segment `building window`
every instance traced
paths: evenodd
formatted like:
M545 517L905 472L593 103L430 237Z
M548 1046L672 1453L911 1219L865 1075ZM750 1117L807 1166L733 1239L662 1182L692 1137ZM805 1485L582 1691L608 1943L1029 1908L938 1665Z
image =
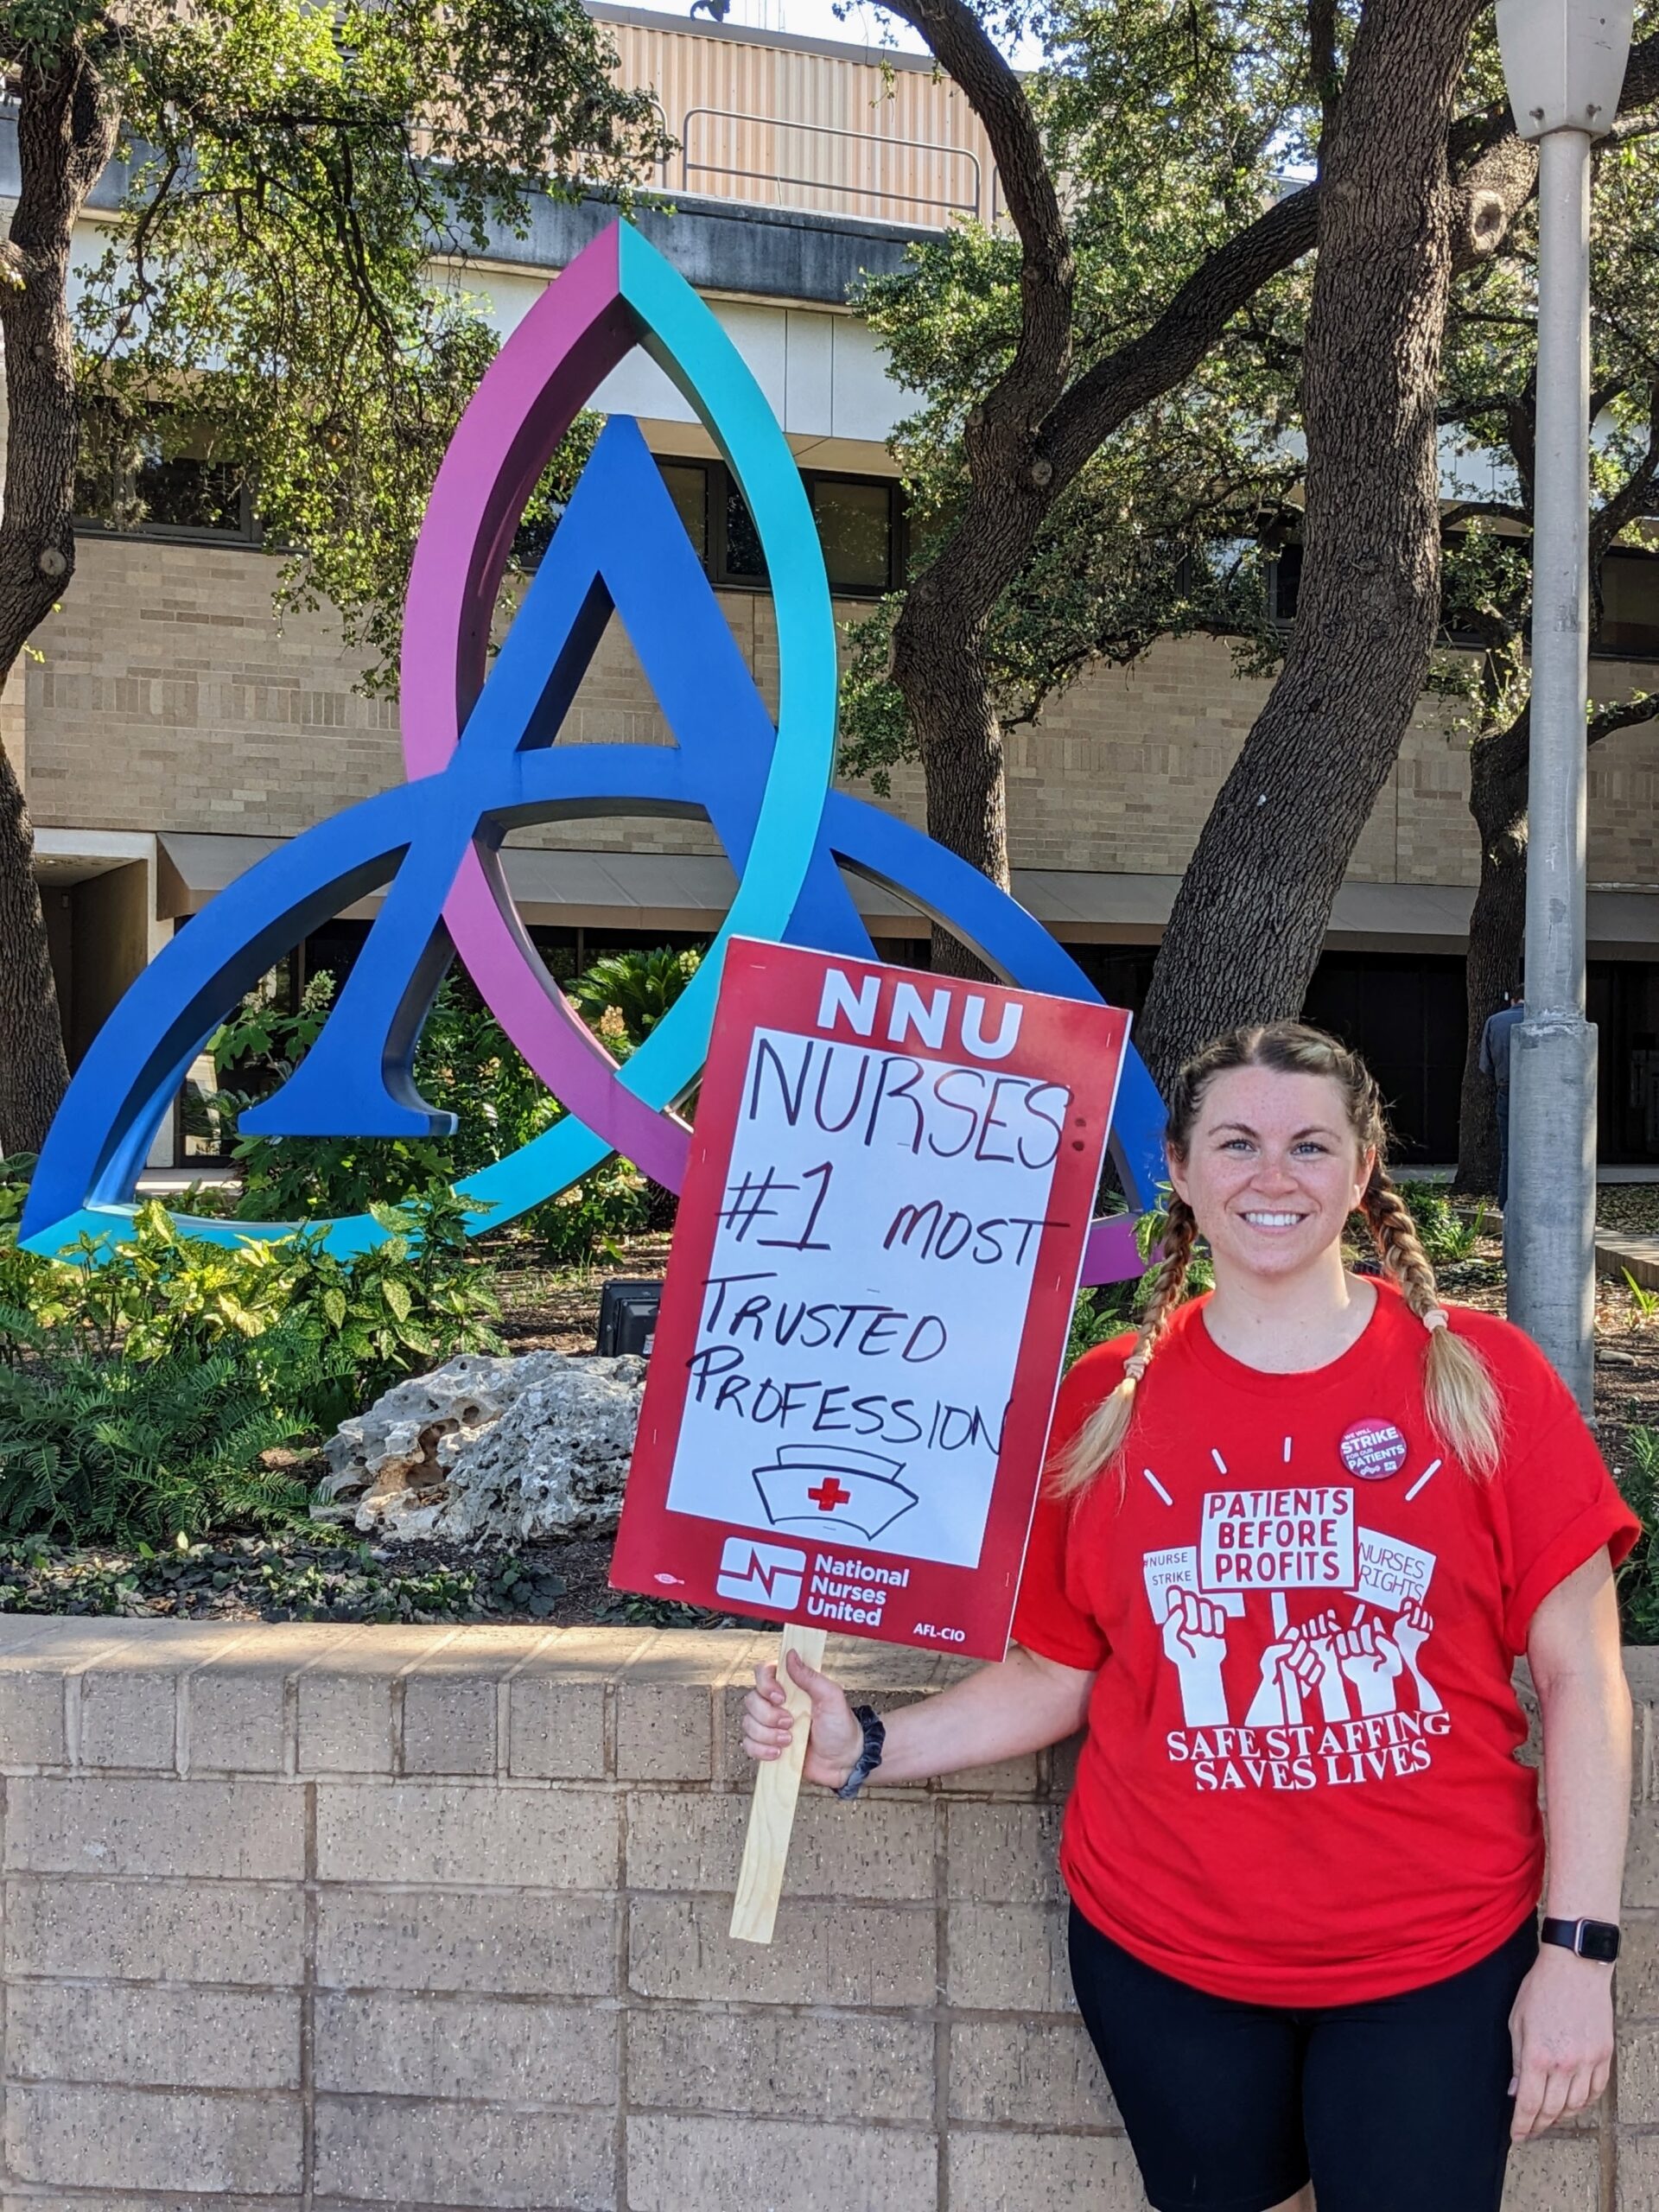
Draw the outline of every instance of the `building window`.
M894 479L858 477L804 469L801 475L817 528L830 588L839 597L870 597L896 588L905 572L906 525L901 487ZM713 582L726 588L765 589L769 581L758 531L736 481L722 462L658 456L656 462L697 557ZM556 511L533 526L521 523L513 544L512 562L526 572L538 567L556 526Z
M709 472L701 463L659 462L659 468L696 553L706 569L709 557Z
M809 480L809 491L832 588L859 593L884 593L897 581L893 564L896 535L895 486L888 482L815 475Z
M850 477L806 469L803 480L817 527L831 591L841 596L874 596L893 588L901 581L904 570L904 518L901 490L896 480ZM658 464L706 569L717 586L762 589L769 582L758 531L738 485L722 463L662 460ZM694 477L702 486L700 495L690 488Z
M136 419L119 420L111 410L92 408L84 422L74 487L77 525L162 538L258 540L247 473L228 448L225 432L204 418L152 409Z
M709 471L721 480L722 526L720 556L712 570L717 582L756 588L767 584L768 575L757 529L742 493L724 467Z
M1598 657L1659 661L1659 553L1622 547L1605 555L1600 570L1601 620L1590 647ZM1285 544L1270 565L1272 618L1282 624L1293 623L1298 611L1303 553L1300 543ZM1448 624L1445 639L1453 645L1477 647L1484 641L1476 632Z
M1599 655L1659 660L1659 555L1622 548L1605 556L1600 572L1602 613L1599 628L1592 640L1592 650Z

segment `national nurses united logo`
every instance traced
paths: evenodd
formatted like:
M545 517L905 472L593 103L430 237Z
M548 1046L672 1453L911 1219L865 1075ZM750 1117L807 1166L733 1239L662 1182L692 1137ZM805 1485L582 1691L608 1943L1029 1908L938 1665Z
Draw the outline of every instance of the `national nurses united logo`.
M1166 1732L1165 1750L1173 1763L1190 1767L1197 1789L1307 1789L1404 1778L1431 1765L1433 1743L1451 1725L1422 1657L1434 1625L1427 1604L1436 1556L1361 1519L1358 1492L1349 1484L1284 1483L1208 1489L1201 1497L1198 1541L1144 1554L1141 1567L1147 1598L1178 1685L1184 1726ZM1211 1455L1224 1478L1229 1471L1218 1451ZM1166 1505L1174 1501L1154 1482Z
M383 890L381 909L327 1023L287 1084L241 1120L250 1133L399 1138L448 1134L454 1121L420 1097L411 1068L420 1030L446 966L457 955L521 1055L569 1111L549 1132L458 1185L473 1230L511 1220L620 1150L656 1180L678 1190L688 1157L689 1128L674 1110L702 1072L727 941L735 935L869 957L848 875L880 881L958 934L1003 979L1036 991L1098 1002L1098 993L1040 925L976 871L894 817L833 789L837 678L835 625L817 531L793 456L754 379L710 311L638 232L620 222L603 232L545 292L499 354L458 428L435 485L407 591L400 679L406 782L319 824L238 878L136 981L83 1060L42 1152L21 1229L29 1249L57 1252L83 1234L118 1241L130 1232L134 1183L190 1065L218 1024L287 949L349 904ZM547 976L508 895L499 846L513 826L607 813L661 813L709 821L739 878L728 917L691 985L624 1065L613 1062ZM753 515L772 582L779 632L779 712L769 716L637 424L613 416L599 440L517 618L491 664L489 632L517 522L547 461L594 387L638 344L674 379L729 465ZM621 621L673 736L668 747L555 744L601 634L613 616ZM1161 1172L1161 1103L1131 1049L1118 1090L1113 1155L1134 1201L1149 1205ZM1083 1280L1105 1281L1140 1272L1130 1220L1122 1216L1092 1234ZM821 1470L865 1519L893 1505L901 1473L849 1466ZM183 1231L219 1243L288 1234L286 1226L175 1217ZM379 1242L385 1230L363 1214L322 1224L329 1249L344 1256ZM793 1468L757 1470L769 1510L798 1504Z

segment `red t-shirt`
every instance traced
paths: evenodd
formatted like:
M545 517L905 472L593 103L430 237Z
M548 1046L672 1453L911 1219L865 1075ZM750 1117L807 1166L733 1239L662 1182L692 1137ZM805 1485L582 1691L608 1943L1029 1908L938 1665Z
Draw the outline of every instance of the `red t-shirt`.
M1455 1974L1501 1945L1538 1901L1544 1856L1535 1775L1515 1758L1527 1734L1510 1677L1539 1600L1605 1544L1619 1560L1639 1535L1566 1388L1527 1337L1502 1319L1453 1308L1451 1325L1484 1354L1503 1402L1503 1463L1489 1484L1469 1475L1430 1432L1422 1399L1427 1332L1395 1292L1382 1287L1368 1327L1342 1357L1311 1373L1264 1375L1220 1351L1195 1300L1175 1314L1141 1385L1122 1468L1109 1468L1077 1500L1039 1500L1014 1630L1018 1643L1062 1664L1098 1671L1060 1852L1063 1876L1084 1916L1139 1959L1189 1984L1232 1999L1290 2007L1364 2002ZM1057 1452L1121 1378L1128 1336L1080 1358L1061 1385L1052 1441Z

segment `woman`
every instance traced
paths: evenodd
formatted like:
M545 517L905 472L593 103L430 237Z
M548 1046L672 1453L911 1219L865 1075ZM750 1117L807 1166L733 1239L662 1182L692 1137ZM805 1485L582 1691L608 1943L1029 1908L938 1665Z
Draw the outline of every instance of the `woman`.
M1611 1963L1629 1798L1630 1717L1611 1571L1638 1535L1567 1391L1529 1341L1503 1320L1443 1306L1408 1211L1386 1175L1380 1095L1360 1061L1319 1032L1289 1024L1239 1033L1200 1053L1175 1083L1167 1139L1173 1195L1162 1264L1141 1331L1086 1354L1063 1382L1008 1657L868 1728L830 1679L797 1668L811 1704L806 1778L851 1793L878 1760L885 1777L908 1781L1027 1752L1089 1726L1062 1838L1076 1991L1157 2212L1303 2212L1317 2193L1318 2212L1498 2212L1508 2147L1600 2096L1612 2056ZM1544 1947L1535 1921L1545 1863L1535 1776L1515 1758L1526 1733L1510 1673L1525 1651L1541 1706L1550 1851ZM745 1744L757 1759L779 1757L791 1728L769 1666L746 1701ZM1345 1271L1339 1240L1358 1210L1387 1271L1381 1283ZM1180 1303L1195 1238L1214 1256L1214 1294Z

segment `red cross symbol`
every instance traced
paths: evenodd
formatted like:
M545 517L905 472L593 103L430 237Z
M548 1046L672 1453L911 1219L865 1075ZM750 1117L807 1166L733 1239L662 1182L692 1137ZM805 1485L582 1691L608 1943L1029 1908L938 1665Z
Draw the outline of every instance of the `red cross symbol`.
M832 1511L842 1503L850 1502L852 1493L841 1486L837 1478L832 1475L827 1477L820 1486L806 1492L808 1498L817 1505L821 1511L828 1512Z

